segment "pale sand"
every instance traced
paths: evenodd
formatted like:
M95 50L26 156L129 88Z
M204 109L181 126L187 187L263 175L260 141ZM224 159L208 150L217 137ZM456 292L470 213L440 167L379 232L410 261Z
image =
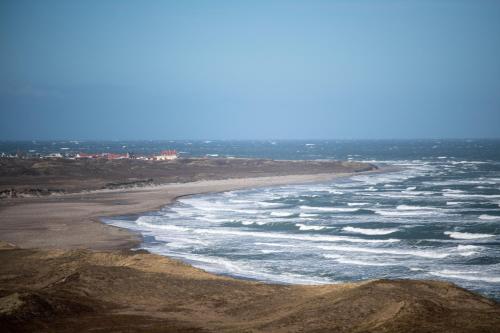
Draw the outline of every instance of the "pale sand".
M107 216L131 214L149 211L158 209L180 196L270 186L290 184L322 182L349 175L337 173L330 174L296 175L200 181L187 183L179 183L148 187L101 191L28 199L14 200L4 203L0 207L0 240L9 242L23 248L86 248L98 250L127 249L139 245L142 237L127 230L103 224L99 218Z

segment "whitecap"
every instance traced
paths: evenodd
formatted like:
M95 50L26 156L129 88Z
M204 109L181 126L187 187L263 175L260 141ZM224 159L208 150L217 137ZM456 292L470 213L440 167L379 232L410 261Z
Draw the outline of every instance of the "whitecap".
M365 202L360 202L352 203L350 202L346 204L349 206L365 206L370 204Z
M450 238L459 239L466 239L470 240L471 239L479 239L484 238L495 237L495 235L491 234L474 233L460 232L445 231L444 234L449 236Z
M299 227L299 230L306 231L314 230L315 231L323 230L323 229L327 228L326 226L322 226L308 225L297 223L296 226Z
M422 206L403 205L402 205L399 205L395 208L398 210L412 210L410 211L419 210L438 210L438 209L434 207Z
M270 207L275 208L282 207L285 205L281 203L267 202L261 201L263 202L257 202L257 205L265 207Z
M481 249L481 247L476 245L458 245L457 248L457 250L476 250Z
M468 194L450 193L443 193L442 195L446 197L468 198L483 198L487 199L492 198L490 199L500 198L500 195L492 195L474 194Z
M327 191L331 194L340 195L344 194L344 192L333 190L329 190Z
M477 184L494 185L498 184L497 183L497 182L486 179L479 179L475 180L460 180L460 183L463 184L473 184L471 185Z
M270 213L271 216L280 217L289 217L295 215L295 213L294 212L278 211L274 211Z
M219 273L231 273L240 276L250 278L276 282L282 282L294 284L321 284L332 283L330 280L318 277L311 277L298 274L288 273L273 273L267 272L265 268L258 267L248 262L241 262L218 257L212 257L194 254L184 254L180 257L191 261L194 266L204 269L210 272Z
M458 254L462 256L470 256L478 254L481 249L483 249L482 247L474 245L458 245L456 249L457 252L458 250Z
M500 218L500 216L489 215L487 214L483 214L479 216L479 219L486 220L499 220Z
M469 202L452 201L449 201L445 203L447 204L445 205L462 205L469 204Z
M357 233L367 235L384 235L393 233L399 231L399 229L395 228L383 228L373 229L365 228L361 228L351 227L350 226L342 228L342 230L351 233Z
M229 200L229 201L234 203L241 204L252 204L253 202L248 200L232 199Z
M442 189L442 192L451 193L466 193L462 190L452 189Z
M212 218L208 216L197 216L199 217L195 217L195 219L209 222L216 223L227 222L231 221L231 220L216 218L218 217L212 217Z
M379 193L381 192L373 193L361 192L358 194L365 196L376 196L380 197L397 198L410 198L408 199L417 198L426 195L432 195L436 192L425 192L409 191L405 193L405 191L400 191L402 192L387 192Z
M406 172L404 173L392 173L373 175L359 175L351 177L352 180L364 183L370 185L374 185L382 183L386 183L399 182L406 180L414 176L410 173Z
M399 216L423 216L436 215L440 215L440 213L437 213L433 211L427 210L420 210L422 211L416 210L404 211L386 210L378 209L380 210L375 210L375 213L384 216L398 217Z
M308 210L312 210L330 212L354 212L359 211L359 208L354 208L334 207L316 207L303 205L299 207L301 208L299 209Z
M248 214L257 214L260 212L256 210L246 209L222 209L225 211L233 212L237 213Z
M410 267L410 269L409 267L410 271L426 271L424 269L416 267Z
M288 244L278 243L268 243L258 242L254 242L254 245L272 246L277 247L297 247L297 245Z
M410 198L420 196L428 196L433 195L438 193L440 192L430 191L421 191L407 190L403 190L399 196L402 197ZM394 196L398 196L397 194L395 195L391 195Z
M319 214L309 213L301 213L300 212L299 217L304 218L317 217L318 215Z
M351 246L337 245L329 245L327 246L319 246L319 248L326 250L349 252L371 253L376 254L388 254L392 255L405 256L415 256L419 257L439 259L444 258L450 256L450 253L445 253L436 251L426 250L406 250L402 249L380 248L372 248Z
M152 229L157 229L168 230L185 232L190 230L189 228L173 225L160 224L156 224L145 221L144 221L143 217L139 217L136 221L136 224L140 226Z
M178 207L172 207L171 210L177 214L181 216L185 216L188 217L192 216L195 212L191 209L182 208Z
M279 253L283 251L275 250L266 249L262 249L258 251L262 252L261 253L266 254Z
M246 237L265 238L278 239L297 240L317 242L341 242L364 243L388 243L399 242L399 239L365 239L345 236L309 235L301 235L267 232L256 232L222 229L193 229L193 233L206 234L211 234Z

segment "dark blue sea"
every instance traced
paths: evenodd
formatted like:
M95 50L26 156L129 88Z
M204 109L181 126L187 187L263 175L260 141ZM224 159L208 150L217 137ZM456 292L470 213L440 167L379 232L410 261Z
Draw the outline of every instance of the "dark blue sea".
M0 143L0 151L9 152L18 149L46 152L50 151L121 152L150 153L165 149L176 149L184 156L257 157L279 159L335 159L367 161L380 165L398 166L398 172L358 175L327 183L262 188L182 198L178 202L159 211L141 215L106 219L108 223L142 232L145 237L142 247L150 251L178 258L211 272L271 282L311 284L336 283L382 278L425 279L445 280L500 300L500 140L416 140L346 141L162 141L134 142L53 142Z

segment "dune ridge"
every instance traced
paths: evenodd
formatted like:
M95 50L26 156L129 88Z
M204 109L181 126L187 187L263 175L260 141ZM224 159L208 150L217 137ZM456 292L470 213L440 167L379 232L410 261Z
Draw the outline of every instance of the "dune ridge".
M495 302L445 282L403 280L399 281L383 280L320 286L277 285L246 281L210 274L173 259L140 251L49 250L19 249L4 243L0 252L0 323L6 332L36 331L45 332L69 332L90 330L100 332L134 331L139 332L380 332L495 332L500 325L500 308Z

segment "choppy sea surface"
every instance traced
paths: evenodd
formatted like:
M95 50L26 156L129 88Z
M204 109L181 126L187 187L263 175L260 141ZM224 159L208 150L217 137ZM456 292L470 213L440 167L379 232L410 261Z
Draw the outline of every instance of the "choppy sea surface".
M116 147L137 145L140 150L174 148L189 156L208 155L286 159L351 159L400 167L396 172L357 175L327 183L271 187L186 197L158 211L134 216L107 218L104 222L142 232L145 237L142 247L152 252L175 257L211 272L271 282L317 284L384 278L436 279L449 281L500 300L500 140L416 140L382 141L185 141L135 143L115 142ZM93 143L106 147L110 143Z

